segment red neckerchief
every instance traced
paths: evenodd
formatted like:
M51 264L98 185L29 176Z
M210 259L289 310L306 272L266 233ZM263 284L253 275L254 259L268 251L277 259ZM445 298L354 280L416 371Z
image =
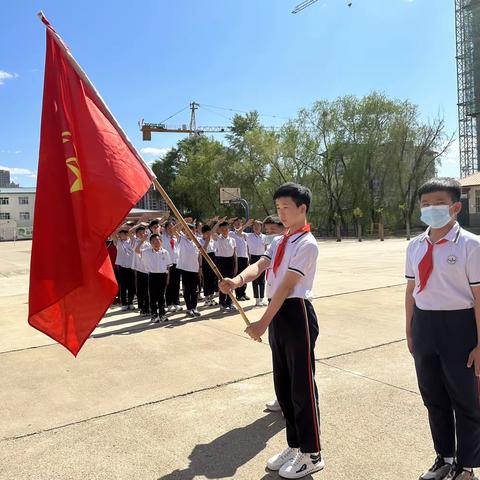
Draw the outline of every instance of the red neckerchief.
M275 275L281 263L284 256L285 250L286 245L290 237L299 233L304 232L310 232L310 225L306 223L306 225L298 229L292 233L289 233L289 231L286 231L283 236L282 240L277 248L274 260L273 271Z
M435 243L432 243L427 237L427 251L419 263L418 267L419 271L419 281L420 285L417 293L420 293L426 286L429 278L433 270L433 250L434 246L443 244L449 241L446 239L442 239Z

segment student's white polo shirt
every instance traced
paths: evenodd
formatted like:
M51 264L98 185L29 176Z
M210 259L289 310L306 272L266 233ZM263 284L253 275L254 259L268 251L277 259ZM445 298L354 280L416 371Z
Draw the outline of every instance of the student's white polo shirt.
M139 238L134 238L132 248L133 246L134 254L133 252L132 266L131 268L139 272L144 273L148 273L148 270L146 269L142 255L137 253L136 252L137 247L140 246L140 251L142 252L152 247L148 242L142 242Z
M176 264L178 259L178 241L176 237L170 237L165 231L162 235L162 247L166 249L167 250L169 254L173 264ZM173 239L173 247L172 249L171 243L171 239Z
M116 265L126 268L132 268L133 256L133 252L134 252L132 244L132 239L128 238L127 240L118 240L116 244L117 252L116 261Z
M283 236L276 237L270 246L263 256L270 261L268 269L267 280L267 297L270 299L274 295L276 290L283 280L285 275L288 271L298 274L301 278L290 293L287 298L304 298L308 299L312 297L312 291L316 268L318 253L318 247L314 236L309 232L301 232L290 237L285 247L284 256L276 274L273 271L274 259L279 245L283 239Z
M234 239L236 245L236 249L237 257L249 258L248 257L247 243L246 239L245 234L241 233L240 234L235 231L231 231L230 233L229 231L229 236Z
M231 237L223 237L223 235L219 235L215 241L215 251L217 257L232 257L235 251L236 245L235 240Z
M193 241L188 239L182 234L180 237L178 244L178 252L177 269L192 272L199 272L199 250Z
M480 239L475 235L461 228L457 222L445 236L446 243L434 246L432 255L433 261L433 269L426 286L419 294L419 270L418 266L427 251L428 245L427 240L429 229L412 240L408 245L406 259L406 279L415 280L415 289L413 293L417 307L423 310L436 310L434 311L468 309L474 307L474 298L471 287L480 284Z
M257 256L265 254L265 235L261 233L257 235L256 233L246 233L246 238L248 249L248 253L251 255L255 255Z
M215 243L211 238L207 245L206 242L203 238L198 242L202 245L202 246L208 255L210 253L215 253Z
M142 256L144 264L146 268L149 273L168 273L168 267L172 265L169 252L163 247L156 252L153 248L149 248L142 252Z

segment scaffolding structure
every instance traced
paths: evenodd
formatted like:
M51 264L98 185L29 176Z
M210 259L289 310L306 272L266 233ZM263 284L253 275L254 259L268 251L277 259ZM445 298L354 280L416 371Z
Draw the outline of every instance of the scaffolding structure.
M464 177L480 171L480 0L455 0L456 51L459 129L460 161L460 176Z

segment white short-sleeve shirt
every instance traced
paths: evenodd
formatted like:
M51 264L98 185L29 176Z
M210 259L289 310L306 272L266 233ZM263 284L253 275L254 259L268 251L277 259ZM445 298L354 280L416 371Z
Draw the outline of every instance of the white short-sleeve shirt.
M206 242L203 238L199 241L202 246L208 255L208 253L215 253L215 242L211 238L207 245Z
M167 273L169 268L172 264L170 256L167 250L162 247L157 251L152 248L148 248L142 252L142 257L145 267L149 273Z
M142 255L137 253L136 252L137 247L140 246L140 251L142 252L146 250L152 246L147 242L142 242L139 238L134 238L132 247L134 251L133 254L132 265L132 269L142 273L148 273L148 270L146 269Z
M165 232L162 235L162 247L166 249L167 250L169 254L173 264L176 264L178 259L178 241L176 237L174 236L172 237ZM173 238L173 246L172 248L171 241Z
M178 244L178 252L177 269L192 272L199 272L199 250L193 241L189 239L182 234L180 237Z
M265 254L265 235L261 233L257 235L256 233L246 233L246 238L248 249L248 253L251 255L257 255L257 256Z
M219 235L215 241L215 250L216 256L221 257L232 257L235 251L236 245L235 240L229 236L225 238L223 235Z
M283 238L283 236L276 237L267 251L262 255L270 261L267 273L267 297L272 298L276 290L281 283L287 271L298 274L301 278L287 298L301 298L310 299L312 295L313 282L315 276L318 253L318 246L314 236L309 232L301 232L290 237L285 247L284 256L276 274L273 271L274 260L277 249Z
M413 293L416 306L422 310L444 311L468 309L473 307L475 302L471 287L480 285L480 239L475 235L461 228L457 222L444 237L448 242L434 246L432 255L433 263L433 268L425 288L419 294L419 270L418 266L427 251L428 244L427 240L429 229L420 235L411 240L407 248L405 277L410 280L415 280L415 289Z
M236 245L236 249L237 257L249 258L248 257L248 253L246 237L244 233L239 233L235 231L231 231L230 233L229 231L229 236L234 239Z
M115 260L116 265L126 268L132 268L133 256L134 252L132 239L128 238L127 240L118 240L116 244L117 251L116 262Z

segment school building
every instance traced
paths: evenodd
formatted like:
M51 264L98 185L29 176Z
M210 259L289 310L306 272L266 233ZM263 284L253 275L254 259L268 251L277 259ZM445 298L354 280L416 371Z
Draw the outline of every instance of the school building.
M36 191L36 187L28 188L16 187L18 188L0 188L0 240L10 240L26 238L31 238L32 234L35 197Z
M459 181L462 187L462 211L459 220L462 225L466 227L480 228L480 171L474 174L460 179Z

